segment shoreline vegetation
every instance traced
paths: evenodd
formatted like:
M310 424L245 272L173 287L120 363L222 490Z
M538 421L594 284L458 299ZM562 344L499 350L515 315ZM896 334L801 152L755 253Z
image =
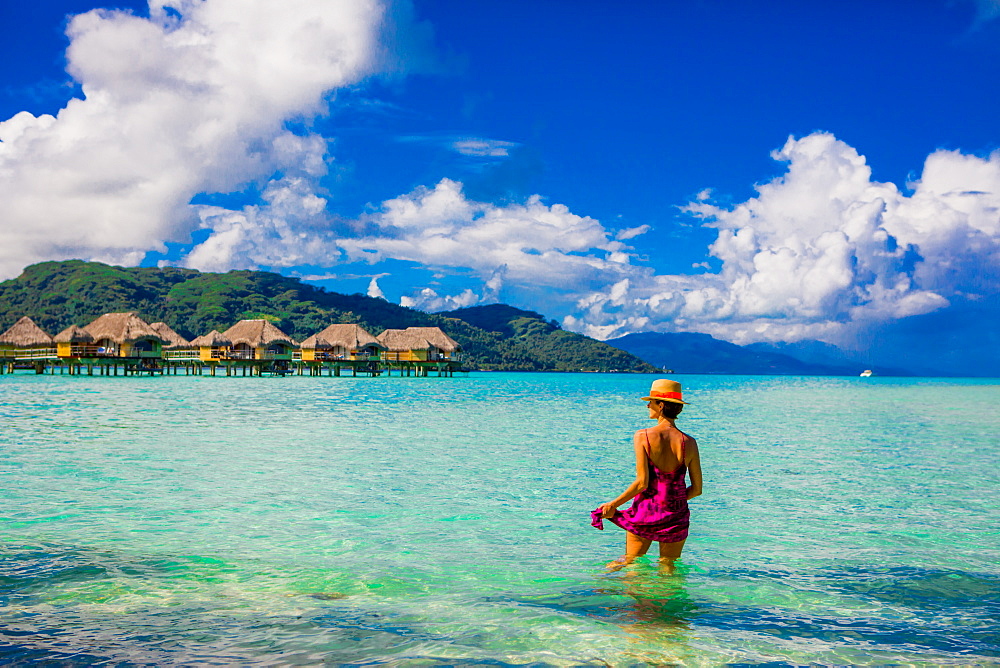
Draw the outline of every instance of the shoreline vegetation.
M656 373L662 370L627 352L582 335L565 331L543 315L500 304L429 314L360 294L348 295L331 292L267 271L232 271L221 274L174 268L129 268L76 260L29 265L19 277L0 283L0 355L8 366L73 370L69 373L190 373L339 375L393 373L421 375L450 375L459 371L569 371Z

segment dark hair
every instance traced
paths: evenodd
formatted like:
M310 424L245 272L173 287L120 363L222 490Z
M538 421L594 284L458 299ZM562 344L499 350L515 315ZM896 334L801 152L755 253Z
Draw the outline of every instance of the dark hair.
M657 400L657 402L660 406L662 416L671 419L676 419L683 409L683 404L674 402L662 401Z

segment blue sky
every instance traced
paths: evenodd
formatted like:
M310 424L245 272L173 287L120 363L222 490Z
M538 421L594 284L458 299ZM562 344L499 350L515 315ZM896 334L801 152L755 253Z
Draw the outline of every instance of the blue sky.
M53 0L43 3L0 3L0 194L9 205L0 216L0 273L9 278L34 261L79 257L126 264L175 264L209 270L268 268L343 292L364 292L430 311L500 301L539 311L573 329L604 339L636 331L702 331L740 343L821 340L856 349L894 347L940 322L979 322L997 330L1000 181L1000 4L993 0L899 2L498 2L420 1L409 3L235 0L113 3ZM952 334L966 361L994 348L977 328Z

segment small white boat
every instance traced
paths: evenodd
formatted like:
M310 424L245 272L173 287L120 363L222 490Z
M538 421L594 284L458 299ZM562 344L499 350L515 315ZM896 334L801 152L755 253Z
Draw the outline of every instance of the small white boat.
M873 375L873 374L872 370L868 369L866 369L859 374L860 377L869 377Z

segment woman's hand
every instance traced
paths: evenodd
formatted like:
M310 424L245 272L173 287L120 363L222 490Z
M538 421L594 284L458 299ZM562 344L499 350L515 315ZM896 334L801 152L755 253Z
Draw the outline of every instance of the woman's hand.
M603 519L607 519L613 516L617 510L617 506L611 502L600 504L599 508L601 509L602 517Z

